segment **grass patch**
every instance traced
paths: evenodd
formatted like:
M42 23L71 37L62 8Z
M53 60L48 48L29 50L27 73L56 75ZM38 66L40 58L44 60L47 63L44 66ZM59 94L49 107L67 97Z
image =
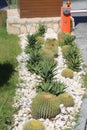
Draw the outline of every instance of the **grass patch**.
M6 30L4 29L6 28L1 28L0 31L0 63L6 62L10 62L10 64L12 64L15 68L17 66L17 62L15 58L16 58L20 51L20 48L18 44L19 38L15 35L11 35L7 34Z
M15 111L15 110L12 106L13 102L13 98L15 94L15 90L17 86L16 85L18 81L18 72L14 69L16 68L18 64L16 58L17 56L21 51L20 47L18 43L19 42L19 38L15 35L11 35L7 34L6 29L4 28L0 28L0 130L4 130L4 129L8 130L10 128L7 128L11 125L12 121L12 116Z

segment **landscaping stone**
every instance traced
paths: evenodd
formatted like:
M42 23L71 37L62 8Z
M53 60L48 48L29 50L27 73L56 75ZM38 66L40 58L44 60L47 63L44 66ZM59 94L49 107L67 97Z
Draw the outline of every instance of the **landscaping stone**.
M14 102L13 106L17 108L19 108L18 112L14 114L14 125L12 128L12 130L22 130L24 123L28 120L32 120L33 118L31 112L31 107L32 99L37 95L35 86L37 83L37 77L39 77L35 74L32 74L32 73L28 71L27 66L26 68L27 61L29 57L25 52L25 48L27 44L26 35L24 34L19 36L21 41L20 46L21 44L22 52L17 58L19 65L17 69L18 69L19 75L19 80L18 87L16 91L16 95L14 98ZM54 77L59 81L64 82L66 85L66 89L65 91L70 94L73 98L75 103L74 107L69 107L65 108L63 104L60 105L61 113L54 118L50 119L38 119L45 125L46 129L47 130L63 130L69 127L71 127L75 125L74 118L75 114L79 112L82 102L82 98L85 92L85 90L86 89L82 88L81 79L81 74L85 74L84 73L83 69L82 71L77 73L76 71L74 74L74 78L72 79L62 77L61 74L62 70L68 66L65 64L65 60L63 59L61 47L58 47L58 58L56 58L54 59L58 62L57 71L57 75Z

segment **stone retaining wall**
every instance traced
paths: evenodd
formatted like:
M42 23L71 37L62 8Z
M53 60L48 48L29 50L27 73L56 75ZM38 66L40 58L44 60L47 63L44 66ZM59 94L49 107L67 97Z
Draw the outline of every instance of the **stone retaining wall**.
M50 28L54 30L54 32L57 32L55 33L59 32L60 28L60 17L43 18L20 18L18 13L16 9L14 10L10 9L12 10L7 10L7 29L8 33L13 34L17 34L30 33L34 33L36 30L37 32L37 30L39 23L41 23L47 26L47 28Z
M49 28L53 29L54 32L57 33L60 31L60 22L61 18L59 17L44 18L20 18L19 14L17 10L18 9L9 9L11 10L7 10L7 32L10 34L15 34L19 35L17 34L29 33L33 33L37 31L38 27L38 26L40 23L46 25L48 30Z

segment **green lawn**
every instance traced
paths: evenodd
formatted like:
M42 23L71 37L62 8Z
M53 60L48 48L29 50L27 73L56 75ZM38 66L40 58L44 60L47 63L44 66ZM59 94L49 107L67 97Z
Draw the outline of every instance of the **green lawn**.
M16 68L18 64L16 58L19 53L20 55L21 50L19 44L19 38L17 36L13 35L11 35L7 34L6 29L4 28L0 28L0 130L8 130L10 125L11 125L13 121L12 120L12 116L15 110L14 109L12 106L13 102L13 98L15 94L15 90L17 86L16 85L18 81L18 73L15 68Z

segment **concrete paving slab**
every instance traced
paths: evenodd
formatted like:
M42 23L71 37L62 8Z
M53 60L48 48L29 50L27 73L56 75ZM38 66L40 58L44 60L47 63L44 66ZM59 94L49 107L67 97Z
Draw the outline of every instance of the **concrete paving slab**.
M87 66L87 23L83 21L84 22L80 23L80 19L79 18L79 22L76 26L75 29L74 33L75 31L76 39L76 43L80 50L83 58L84 64ZM87 98L85 98L83 100L82 106L80 111L80 115L77 125L78 126L74 129L77 130L87 130L87 126L86 128L87 124L86 126L87 122ZM87 67L86 67L84 68L87 73ZM87 90L85 94L86 96L87 97Z
M86 66L87 64L87 23L81 23L77 25L75 29L76 41L77 46L78 46L81 51L84 63L85 63Z

